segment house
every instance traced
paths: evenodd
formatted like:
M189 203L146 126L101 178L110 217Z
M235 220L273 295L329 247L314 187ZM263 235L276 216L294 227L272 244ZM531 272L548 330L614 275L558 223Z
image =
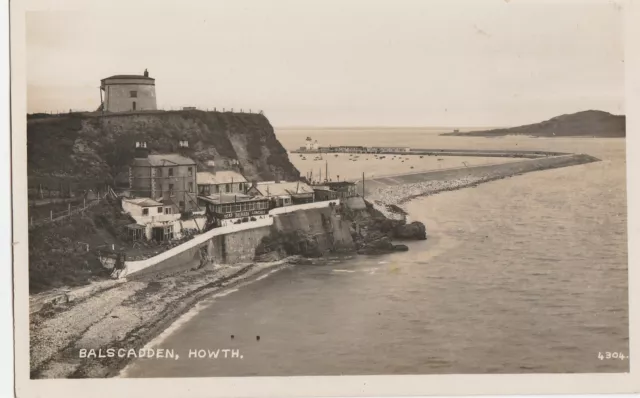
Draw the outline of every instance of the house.
M218 227L244 222L254 221L261 218L268 217L268 213L270 205L269 198L259 196L255 197L240 193L234 194L221 193L204 196L197 196L201 206L206 209L206 213L209 218L209 222Z
M149 198L122 198L122 209L129 214L137 223L126 226L131 240L152 239L160 241L167 240L171 240L175 238L175 232L174 225L181 217L181 213L173 213L173 207L171 204L167 205Z
M340 197L338 192L331 190L328 186L324 185L315 185L311 187L313 187L314 193L314 197L316 201L325 201L338 199Z
M314 190L307 184L303 182L279 182L271 181L269 182L259 182L250 187L246 194L253 196L260 196L269 198L272 203L272 207L281 207L296 204L300 204L314 202Z
M212 194L229 193L245 193L249 187L248 182L244 176L237 171L233 170L221 170L210 172L208 171L198 172L196 178L199 196L207 196Z
M149 154L146 142L136 142L135 157L129 168L129 179L130 193L132 197L139 197L148 198L161 202L164 207L171 207L173 213L192 211L198 210L196 194L196 184L197 166L194 160L186 156L184 150L188 148L188 141L179 141L181 153L157 154Z
M122 209L129 214L136 222L127 226L127 228L130 240L136 241L145 239L150 240L163 241L177 239L184 236L187 230L202 230L206 222L206 217L203 212L194 213L187 219L183 219L182 214L175 212L172 204L167 204L148 198L122 198Z
M354 182L344 181L337 182L328 182L324 184L329 189L336 192L339 199L345 199L351 197L358 196L356 184Z

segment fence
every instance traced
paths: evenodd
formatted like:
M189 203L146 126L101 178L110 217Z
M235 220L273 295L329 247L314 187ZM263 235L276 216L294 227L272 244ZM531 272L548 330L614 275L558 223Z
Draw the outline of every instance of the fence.
M102 199L101 198L88 201L85 199L81 205L73 206L69 203L67 209L62 211L55 212L51 209L49 217L45 218L37 219L30 217L29 222L29 229L48 224L54 222L63 220L77 214L81 214L88 209L100 203Z
M62 117L71 115L92 116L105 116L112 115L135 114L149 114L176 111L191 111L222 112L224 113L229 112L233 113L256 114L264 115L264 111L260 109L247 108L209 107L200 107L182 106L180 107L172 107L158 108L154 110L135 110L119 112L86 111L79 111L73 110L68 111L64 110L62 111L58 110L54 111L40 112L27 115L28 120L35 120L54 117Z

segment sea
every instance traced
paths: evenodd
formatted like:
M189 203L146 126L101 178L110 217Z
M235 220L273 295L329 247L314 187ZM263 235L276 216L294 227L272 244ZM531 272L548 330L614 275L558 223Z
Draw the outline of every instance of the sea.
M410 146L424 148L523 149L586 153L599 158L601 162L533 173L412 200L407 206L411 219L425 222L428 240L407 242L410 251L388 255L329 258L316 265L295 265L210 298L156 341L158 347L175 350L180 360L137 359L125 370L124 377L286 376L309 375L575 373L629 371L628 272L625 139L606 138L450 137L438 135L444 130L433 128L298 128L276 130L278 138L289 151L301 147L308 136L322 145ZM303 174L318 168L346 178L375 170L376 175L406 172L410 163L391 160L381 167L376 159L305 159L291 153L290 158ZM426 165L412 158L413 170L443 167L431 158ZM449 168L460 162L483 163L494 159L442 159ZM219 351L216 358L195 355L228 349L227 358Z

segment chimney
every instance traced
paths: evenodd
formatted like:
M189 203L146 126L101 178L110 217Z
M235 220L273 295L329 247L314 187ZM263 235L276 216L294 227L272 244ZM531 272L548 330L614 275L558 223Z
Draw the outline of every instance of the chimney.
M183 156L188 157L189 155L189 145L187 140L183 139L182 138L179 142L178 149L178 153Z
M137 159L143 159L148 158L149 152L147 147L147 143L144 141L137 141L135 144L135 150L134 157Z
M149 74L147 69L145 69L144 73L144 77L149 77Z
M215 162L214 160L210 160L206 162L207 167L211 173L215 174L216 171Z

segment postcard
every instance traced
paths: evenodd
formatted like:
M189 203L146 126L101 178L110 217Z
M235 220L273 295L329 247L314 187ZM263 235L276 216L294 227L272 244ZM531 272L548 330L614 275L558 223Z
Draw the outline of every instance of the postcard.
M488 0L476 1L352 0L340 1L240 0L136 1L18 0L11 2L12 132L16 392L19 397L61 396L254 397L638 393L638 305L637 241L640 223L631 203L639 203L637 118L638 90L637 1L578 1Z

